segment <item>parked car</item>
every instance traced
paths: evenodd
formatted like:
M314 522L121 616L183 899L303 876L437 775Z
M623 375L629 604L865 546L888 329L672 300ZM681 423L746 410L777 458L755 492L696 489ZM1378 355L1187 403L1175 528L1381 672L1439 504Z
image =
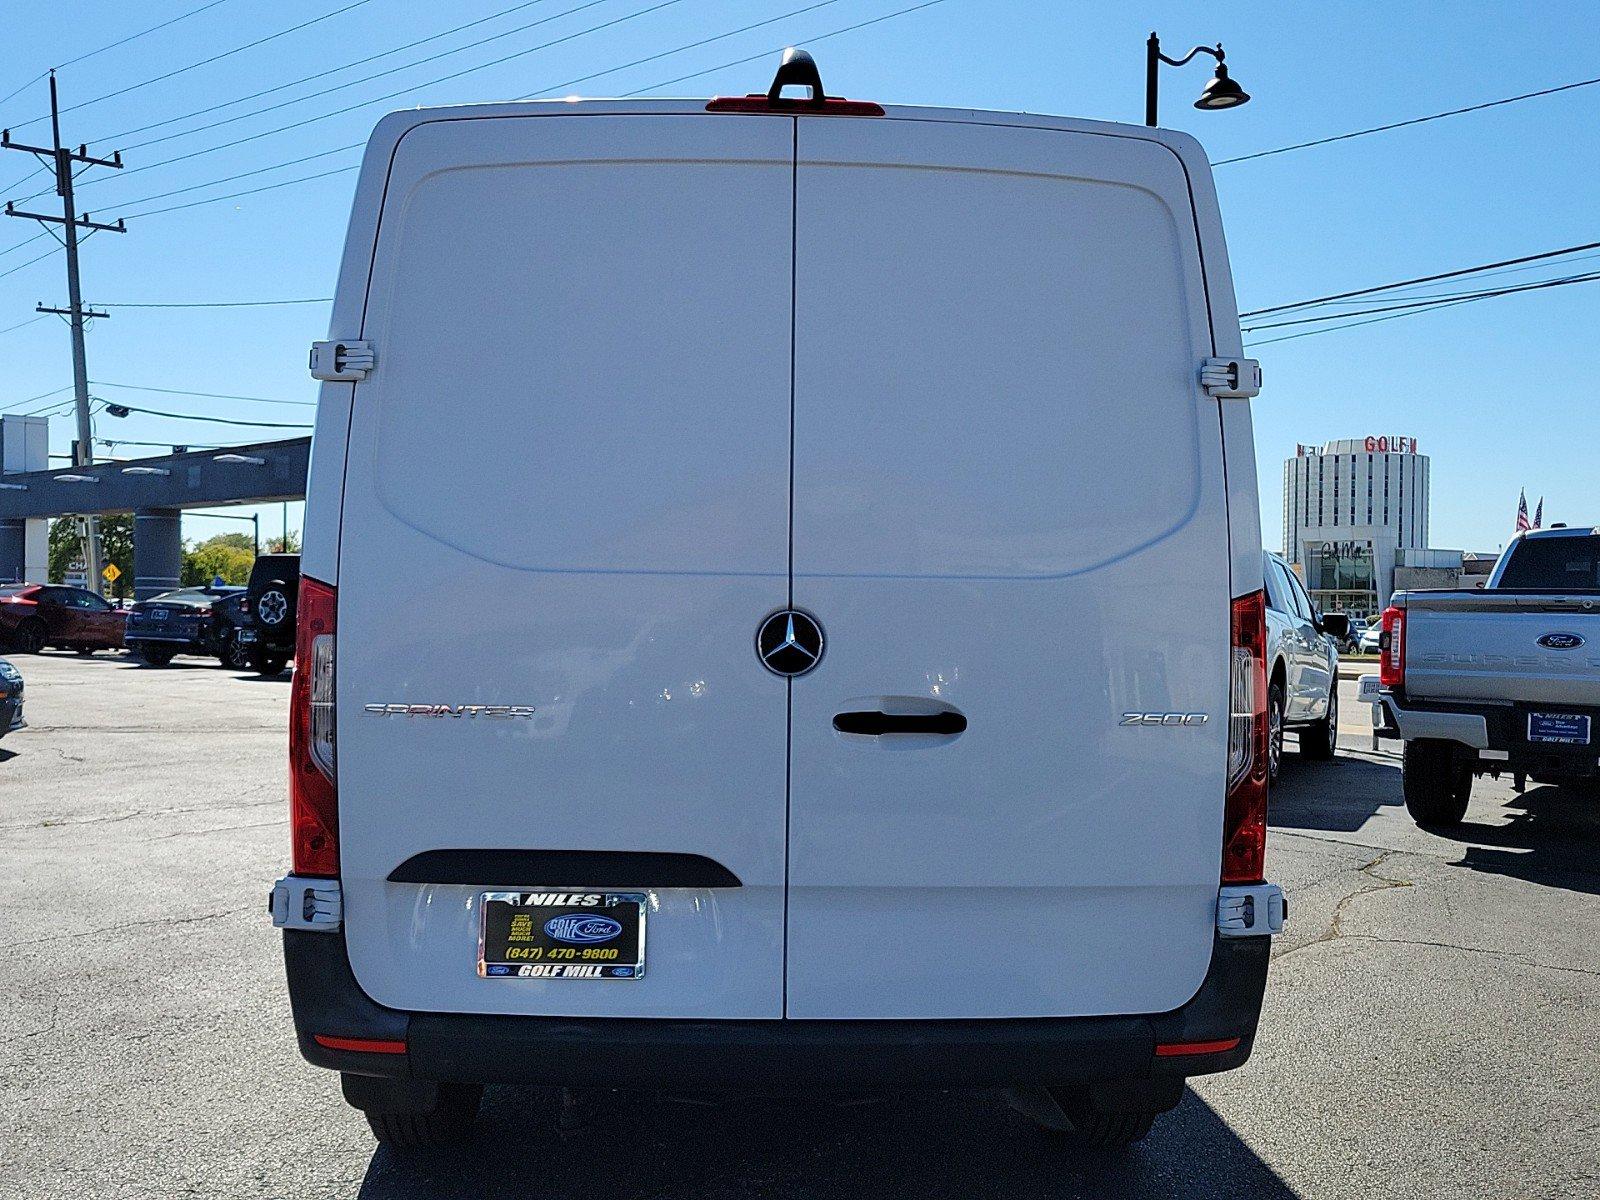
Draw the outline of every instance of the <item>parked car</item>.
M1379 654L1382 632L1381 623L1376 622L1361 631L1359 636L1357 646L1359 653L1374 655Z
M129 650L151 665L165 666L179 653L221 657L233 640L233 624L215 613L215 606L221 601L244 594L243 587L225 585L176 589L136 603L127 616L125 641Z
M1378 675L1384 720L1379 735L1403 739L1403 788L1407 809L1420 826L1450 827L1463 820L1475 776L1511 772L1520 791L1527 779L1589 791L1600 790L1600 576L1600 528L1551 528L1518 533L1507 545L1483 590L1399 592L1383 615L1384 646Z
M23 677L14 665L4 658L0 658L0 739L7 733L24 727L23 710L24 686Z
M386 116L369 142L333 307L336 339L312 347L322 406L308 487L290 737L292 871L273 888L299 1045L389 1144L421 1146L464 1136L485 1082L625 1088L1012 1086L1040 1122L1103 1145L1133 1141L1181 1097L1184 1077L1238 1067L1250 1055L1283 894L1264 878L1268 736L1265 605L1250 410L1260 375L1242 345L1209 163L1193 138L1162 129L992 113L822 100L636 101L413 110ZM1309 672L1296 669L1292 713L1306 723L1323 714ZM474 234L484 212L527 238ZM465 605L418 602L443 585Z
M250 652L257 640L256 629L249 607L249 598L246 590L242 588L229 595L218 599L212 605L212 616L215 627L213 650L223 666L236 670L243 670L250 665Z
M20 583L0 586L0 641L21 653L37 653L52 645L90 655L97 650L122 648L125 615L95 593L77 587Z
M1310 599L1297 575L1283 558L1269 552L1264 555L1267 610L1268 715L1271 741L1269 746L1270 780L1276 783L1280 770L1285 731L1297 732L1300 753L1307 758L1327 760L1335 755L1338 727L1338 643L1348 632L1348 618L1343 614L1323 614Z
M300 574L300 555L295 553L258 555L252 569L245 606L251 619L251 626L242 628L239 636L249 665L266 677L280 674L294 653Z

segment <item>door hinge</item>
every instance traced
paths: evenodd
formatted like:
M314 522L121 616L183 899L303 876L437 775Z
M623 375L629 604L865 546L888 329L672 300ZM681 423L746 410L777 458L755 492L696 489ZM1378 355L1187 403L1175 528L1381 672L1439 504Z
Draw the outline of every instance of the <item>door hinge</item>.
M1261 387L1261 369L1258 361L1246 358L1208 358L1203 360L1200 373L1201 387L1208 397L1220 399L1225 398L1249 399L1258 395Z
M342 923L342 890L339 880L288 875L276 881L269 897L269 909L274 927L329 932L340 930Z
M1246 886L1224 886L1219 891L1216 915L1216 927L1219 935L1225 937L1272 935L1281 933L1287 916L1287 903L1281 888L1271 883Z
M364 381L375 367L375 349L369 341L318 341L313 343L310 350L309 367L312 377L322 381Z

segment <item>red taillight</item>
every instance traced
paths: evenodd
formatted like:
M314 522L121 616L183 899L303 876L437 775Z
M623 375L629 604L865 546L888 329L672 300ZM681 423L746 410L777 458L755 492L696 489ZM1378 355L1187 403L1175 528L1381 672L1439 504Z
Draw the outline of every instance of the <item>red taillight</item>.
M1265 668L1265 593L1258 591L1232 601L1228 762L1228 784L1225 803L1222 867L1222 884L1251 884L1264 880L1268 762L1267 690Z
M747 96L714 98L705 105L708 112L762 113L792 115L873 116L885 116L884 109L878 103L831 97L820 101L780 98L772 101L766 94L752 94Z
M1242 1042L1240 1036L1217 1040L1182 1043L1157 1043L1154 1053L1158 1056L1177 1056L1220 1053L1235 1049Z
M334 652L336 617L336 589L312 578L302 577L300 584L294 672L291 690L290 723L290 814L293 872L302 875L335 877L338 873L337 800L334 738Z
M0 597L0 603L4 603L17 606L36 607L38 602L34 600L22 597Z
M402 1040L351 1038L315 1034L312 1039L318 1044L325 1047L338 1050L385 1054L406 1054L408 1045ZM1157 1053L1162 1053L1158 1046Z
M1405 612L1401 608L1390 606L1383 611L1381 618L1380 659L1379 667L1380 685L1384 687L1403 687L1405 675L1404 636Z

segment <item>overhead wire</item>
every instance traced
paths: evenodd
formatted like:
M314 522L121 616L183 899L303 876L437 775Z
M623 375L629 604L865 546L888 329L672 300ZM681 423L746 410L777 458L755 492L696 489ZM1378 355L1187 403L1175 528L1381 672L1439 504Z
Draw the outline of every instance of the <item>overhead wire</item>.
M1600 77L1594 77L1525 93L1380 125L1218 160L1210 164L1215 167L1249 161L1353 139L1421 124L1592 86L1600 83Z
M263 428L304 429L314 428L310 423L289 423L243 420L188 413L178 413L118 403L116 407L145 415L174 419L215 423L237 426Z
M520 99L546 94L747 32L752 29L826 6L836 0L825 0L720 34L550 86ZM129 218L154 216L318 180L355 171L361 164L356 163L262 186L155 209L127 212ZM343 152L362 149L366 144L364 140L259 168L123 202L119 207L126 208L244 178ZM807 38L793 39L797 43L815 44L940 4L946 0L925 0L916 4ZM632 96L770 56L785 48L781 46L670 79L622 94Z
M1271 314L1387 291L1403 287L1461 277L1504 267L1541 261L1600 248L1600 241L1580 244L1414 278L1321 296L1242 312L1241 318Z
M208 0L208 2L160 23L65 61L56 65L57 70L83 62L89 59L197 15L228 1L229 0Z
M115 388L165 394L295 406L315 407L315 401L295 401L244 395L212 393L204 391L176 389L101 380L102 381L90 381L91 386Z
M342 6L273 33L172 70L61 108L59 112L63 115L115 98L247 51L336 17L373 1L371 0L352 0ZM50 114L46 114L26 121L13 123L11 128L21 128L50 119Z
M186 113L93 139L98 142L107 143L228 108L311 82L446 38L469 29L544 3L550 0L523 0L512 6L434 34L336 66L323 69L298 78ZM498 36L507 36L521 30L510 30Z
M1483 299L1575 283L1588 282L1600 279L1600 270L1574 275L1499 288L1439 295L1431 298L1415 298L1373 308L1353 310L1341 310L1323 314L1245 327L1240 331L1246 333L1309 324L1342 320L1351 317L1410 309L1423 309L1445 305L1449 301L1467 299Z
M1532 286L1486 292L1457 299L1443 300L1397 312L1390 312L1356 321L1352 321L1244 343L1246 348L1251 348L1409 317L1527 290L1535 290ZM1600 271L1581 277L1545 282L1544 287L1563 286L1600 280ZM1345 317L1352 314L1338 314Z
M203 156L296 129L481 71L642 17L680 3L685 0L656 0L656 2L623 15L510 54L427 81L410 85L395 91L283 125L122 171L123 177ZM556 16L562 16L606 2L606 0L586 0L581 4ZM105 182L108 176L84 184Z

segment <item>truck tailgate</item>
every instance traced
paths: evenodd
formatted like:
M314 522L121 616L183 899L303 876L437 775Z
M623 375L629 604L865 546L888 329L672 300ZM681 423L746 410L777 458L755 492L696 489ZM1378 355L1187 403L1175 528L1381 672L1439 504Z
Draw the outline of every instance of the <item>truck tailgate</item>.
M1421 698L1590 705L1600 696L1600 603L1594 596L1512 593L1498 595L1481 593L1432 597L1414 594L1406 599L1406 692Z

